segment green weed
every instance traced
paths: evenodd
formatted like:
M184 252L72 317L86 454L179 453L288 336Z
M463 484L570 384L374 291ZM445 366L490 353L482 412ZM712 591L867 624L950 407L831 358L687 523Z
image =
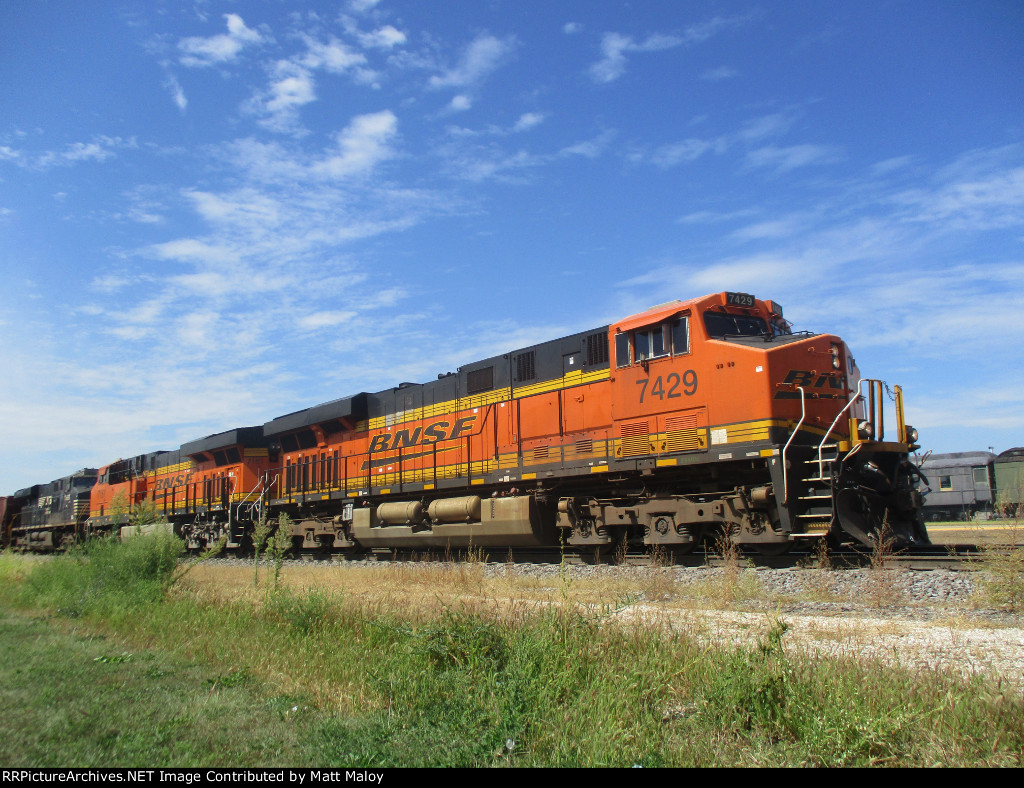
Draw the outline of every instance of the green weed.
M1024 611L1024 548L1015 545L1007 549L983 547L981 556L977 563L980 569L975 575L976 591L973 598L976 604L1002 608L1012 611Z
M18 734L0 741L2 762L37 765L186 765L191 764L361 766L719 766L1024 765L1024 706L1018 686L961 680L937 671L905 671L870 661L823 659L789 652L786 621L771 617L754 647L709 646L660 624L626 625L572 601L567 588L562 604L483 611L466 603L432 610L322 591L296 591L283 584L261 599L212 598L190 593L188 584L150 598L139 590L165 588L169 578L160 561L132 558L117 570L115 556L98 557L102 545L0 574L0 597L33 611L52 610L56 597L86 597L73 624L60 617L0 626L0 712ZM117 595L94 573L101 567L135 580ZM75 630L74 651L62 629Z

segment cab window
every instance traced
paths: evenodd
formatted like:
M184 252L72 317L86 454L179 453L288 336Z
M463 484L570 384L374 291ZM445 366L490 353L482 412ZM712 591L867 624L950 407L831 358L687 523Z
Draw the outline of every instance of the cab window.
M618 368L628 367L631 363L629 333L624 332L616 334L615 341L616 364Z
M666 340L667 324L663 324L646 329L636 331L634 340L635 354L635 361L641 361L663 357L669 355L668 344Z
M673 355L682 355L690 353L688 316L682 316L671 321L629 332L618 333L615 337L616 367L620 368L627 367L634 363L639 363Z
M682 355L690 352L689 341L689 329L687 316L683 316L672 322L672 349L673 355Z
M704 313L704 323L709 337L718 338L730 336L771 336L766 322L762 317L729 313L722 311L709 311Z

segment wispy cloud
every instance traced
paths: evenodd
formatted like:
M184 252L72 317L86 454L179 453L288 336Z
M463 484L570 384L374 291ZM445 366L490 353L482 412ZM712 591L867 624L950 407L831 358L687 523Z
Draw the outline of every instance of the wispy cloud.
M331 37L326 41L318 41L307 35L303 37L308 51L296 57L298 64L310 69L321 69L331 73L340 74L367 64L367 59L365 55L352 49L336 38Z
M511 36L501 39L487 34L479 36L470 43L462 54L457 64L443 73L430 78L429 87L436 89L452 87L457 88L465 88L477 85L504 62L514 51L515 41Z
M369 48L375 48L388 50L406 43L408 38L405 33L390 25L386 25L371 32L358 34L358 39L363 46Z
M635 163L650 163L661 168L666 169L693 162L708 154L724 154L737 148L747 151L746 166L772 167L784 172L802 164L825 163L838 155L838 150L820 146L795 146L784 148L763 145L765 140L786 134L795 122L796 113L792 111L783 111L755 117L743 122L737 131L706 137L690 137L658 146L652 149L633 148L628 155L629 160Z
M78 142L70 143L60 150L33 152L15 149L8 146L0 146L0 162L6 161L24 168L42 170L91 162L105 162L116 157L117 151L138 148L137 140L99 135L88 142Z
M648 158L654 164L663 168L668 168L694 161L709 152L723 153L728 147L728 143L723 139L716 139L706 140L691 138L660 147L651 153Z
M310 167L310 173L318 178L339 179L367 172L386 159L390 158L395 154L390 144L397 134L398 119L389 109L376 113L359 116L336 137L337 151L333 152Z
M225 14L228 33L207 37L189 37L181 40L178 45L180 54L179 60L183 65L191 67L207 67L233 61L245 47L261 43L265 40L259 32L246 26L241 17L236 14Z
M616 136L616 132L612 130L606 130L593 138L572 144L563 148L559 151L559 155L564 157L579 156L592 159L601 156L608 148L613 140Z
M516 133L526 131L540 125L545 119L545 113L530 112L522 114L512 127L512 131Z
M699 77L705 81L718 82L733 78L739 75L739 71L734 68L726 66L722 66L717 68L704 71Z
M842 160L843 154L838 146L804 144L785 147L768 146L747 152L747 162L751 167L772 169L779 173L784 173L802 167L832 164Z
M742 241L760 241L770 239L780 239L792 236L805 226L806 218L797 216L791 216L754 223L739 229L730 234L732 239Z
M601 44L602 59L591 66L589 72L592 79L599 83L608 83L617 79L625 72L627 63L626 53L642 53L659 51L676 47L684 43L684 39L678 36L655 34L650 36L642 42L638 43L631 37L612 32L604 34Z
M168 74L164 84L166 88L170 93L175 104L183 114L186 110L188 105L188 101L183 89L176 77L172 74Z
M617 32L605 33L600 44L602 58L591 66L588 73L595 82L605 84L617 80L627 69L627 55L631 54L657 52L682 46L702 43L723 30L746 22L751 17L715 17L704 22L690 26L678 34L655 33L640 41Z
M903 191L891 197L893 202L907 209L907 220L918 222L942 222L950 226L966 229L986 230L1019 226L1024 225L1024 166L995 172L971 168L965 172L939 173L934 189L921 188Z
M303 134L307 132L299 122L299 110L304 106L316 100L315 80L309 70L291 61L278 61L274 67L272 80L266 91L246 104L246 108L253 113L261 116L260 125L272 131L286 133Z

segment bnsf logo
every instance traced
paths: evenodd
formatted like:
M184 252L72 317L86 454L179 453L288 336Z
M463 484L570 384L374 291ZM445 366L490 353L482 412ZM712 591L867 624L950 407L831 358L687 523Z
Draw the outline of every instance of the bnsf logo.
M189 483L193 474L190 472L176 475L157 480L155 486L155 490L159 491L171 489L175 487L182 486Z
M455 439L463 436L469 432L477 417L472 416L456 419L454 426L448 421L439 421L425 427L417 427L412 430L404 429L398 430L393 434L384 433L374 436L369 447L369 453L389 451L420 445L428 445L442 441Z
M838 372L817 373L813 371L801 370L790 370L781 385L790 385L803 388L820 390L825 389L837 391L843 391L845 379ZM799 398L799 391L780 391L775 394L775 399L790 399ZM828 393L821 393L816 396L831 398L841 396Z

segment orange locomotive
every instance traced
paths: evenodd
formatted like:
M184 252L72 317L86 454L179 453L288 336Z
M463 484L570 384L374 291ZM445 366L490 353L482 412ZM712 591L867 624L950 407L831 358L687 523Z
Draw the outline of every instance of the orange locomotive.
M609 325L466 365L433 381L347 397L274 419L260 427L238 428L187 443L175 451L146 454L51 484L56 489L90 487L88 521L69 505L57 511L40 487L21 491L7 502L6 528L14 526L26 546L52 549L74 537L124 526L130 521L166 519L193 549L225 538L228 547L245 548L262 518L287 523L297 548L311 550L510 548L571 545L586 555L645 545L685 553L705 539L728 534L734 543L772 554L820 537L871 545L886 535L900 547L928 541L921 517L920 474L907 456L918 447L916 431L905 424L901 391L861 377L845 343L833 334L792 333L779 305L742 293L727 292L659 306ZM888 396L896 416L891 440L886 440L883 413Z
M890 392L896 411L895 440L884 441L883 398L888 389L879 381L863 381L845 343L833 334L792 334L779 306L744 293L722 293L663 305L608 326L470 364L426 384L406 384L375 394L362 393L276 419L263 426L275 466L257 492L270 511L288 512L297 546L328 549L552 546L563 541L588 553L646 544L685 553L706 537L728 532L734 542L768 553L782 552L803 540L825 536L869 545L885 532L901 545L927 542L916 485L920 475L907 457L916 447L916 432L904 424L901 390Z
M251 427L228 431L184 444L179 450L155 452L119 461L100 469L97 482L91 492L87 532L98 533L129 525L129 519L139 522L163 520L174 523L177 531L195 545L215 542L224 534L230 547L240 547L253 522L252 510L258 496L246 494L258 486L268 467L268 454L260 427Z

